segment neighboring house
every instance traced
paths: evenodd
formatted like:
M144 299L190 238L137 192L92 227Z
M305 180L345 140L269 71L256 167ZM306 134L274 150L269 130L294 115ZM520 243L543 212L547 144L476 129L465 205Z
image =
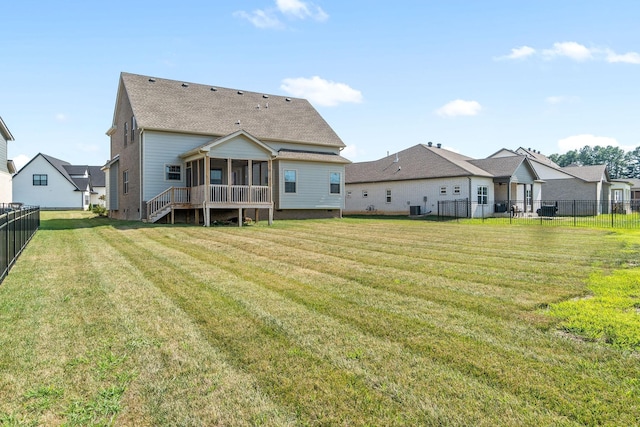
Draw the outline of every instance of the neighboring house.
M623 214L631 213L633 205L631 198L631 190L634 183L629 179L612 179L610 185L610 199L612 206L612 211L616 213L625 213Z
M543 202L558 201L594 201L596 204L582 204L586 212L571 212L578 214L600 214L609 212L611 199L611 184L606 165L580 166L573 166L561 167L537 151L520 147L515 151L503 149L489 157L502 158L510 156L526 156L542 181L541 189ZM557 212L561 214L569 214L570 212ZM596 206L592 210L591 206Z
M107 177L107 208L113 218L154 222L166 216L167 220L197 221L210 226L211 219L252 216L257 220L261 212L271 220L281 218L335 217L341 216L344 205L344 165L350 162L339 154L345 144L307 100L210 86L125 73L121 73L112 124L106 135L110 136L111 159L104 167Z
M11 160L8 160L8 141L14 141L14 138L1 117L0 118L0 204L7 204L12 202L12 176L15 172L15 166Z
M640 201L640 179L636 178L631 178L627 180L632 183L631 192L631 199Z
M449 204L440 202L464 202L456 205L454 209L470 209L469 213L456 211L455 215L478 217L495 214L507 214L513 205L518 212L532 212L536 201L540 201L540 183L537 175L526 157L522 156L477 160L445 149L439 144L420 144L378 160L347 165L345 183L346 190L345 213L354 214L367 213L390 214L454 214L441 209Z
M28 205L39 206L43 209L78 209L87 210L92 203L99 204L99 194L105 194L105 178L100 166L73 165L69 163L47 155L39 153L24 166L13 178L13 192L15 201Z

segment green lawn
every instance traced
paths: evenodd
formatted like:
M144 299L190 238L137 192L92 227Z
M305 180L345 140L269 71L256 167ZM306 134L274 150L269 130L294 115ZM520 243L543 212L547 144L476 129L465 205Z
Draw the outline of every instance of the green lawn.
M42 212L42 226L0 288L0 425L272 425L487 425L637 425L640 419L639 292L640 233L605 230L351 218L339 220L279 221L240 228L212 228L119 222L77 212Z

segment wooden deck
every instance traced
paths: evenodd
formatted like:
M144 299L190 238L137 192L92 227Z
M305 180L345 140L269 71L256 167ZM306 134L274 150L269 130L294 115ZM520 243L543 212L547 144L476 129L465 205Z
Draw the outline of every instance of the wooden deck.
M270 186L238 185L212 185L206 186L202 185L195 187L171 187L147 202L147 222L154 222L178 209L203 209L205 226L210 226L210 209L238 209L239 213L238 218L242 218L242 209L269 209L269 221L271 225L273 214L273 205ZM240 226L242 221L238 220Z

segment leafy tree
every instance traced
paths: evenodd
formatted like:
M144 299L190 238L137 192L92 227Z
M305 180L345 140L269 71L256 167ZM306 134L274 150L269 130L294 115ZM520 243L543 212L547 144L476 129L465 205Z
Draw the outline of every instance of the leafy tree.
M548 157L562 168L571 164L586 165L591 165L606 164L610 175L612 179L623 178L640 178L640 146L631 152L625 153L620 147L609 146L605 147L599 146L592 147L586 146L578 150L572 150L564 154L553 154Z

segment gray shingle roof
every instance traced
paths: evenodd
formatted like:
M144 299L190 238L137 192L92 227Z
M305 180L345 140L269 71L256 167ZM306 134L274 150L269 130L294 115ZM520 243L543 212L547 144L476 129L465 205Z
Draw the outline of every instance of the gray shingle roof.
M518 168L526 161L525 157L520 155L510 156L473 160L469 160L470 163L486 171L496 178L507 177L513 176ZM531 169L534 174L533 169Z
M348 164L345 168L345 183L394 181L418 179L464 176L479 176L492 177L490 173L470 163L471 158L445 149L419 144L407 149L375 161Z
M603 180L603 176L606 181L608 181L607 166L603 164L601 165L577 166L569 166L561 168L561 170L572 175L577 177L585 181L592 182L597 182Z
M264 141L279 141L341 147L345 146L343 142L309 102L304 99L265 94L184 82L126 73L121 73L121 80L132 107L138 128L219 136L225 136L242 129Z

